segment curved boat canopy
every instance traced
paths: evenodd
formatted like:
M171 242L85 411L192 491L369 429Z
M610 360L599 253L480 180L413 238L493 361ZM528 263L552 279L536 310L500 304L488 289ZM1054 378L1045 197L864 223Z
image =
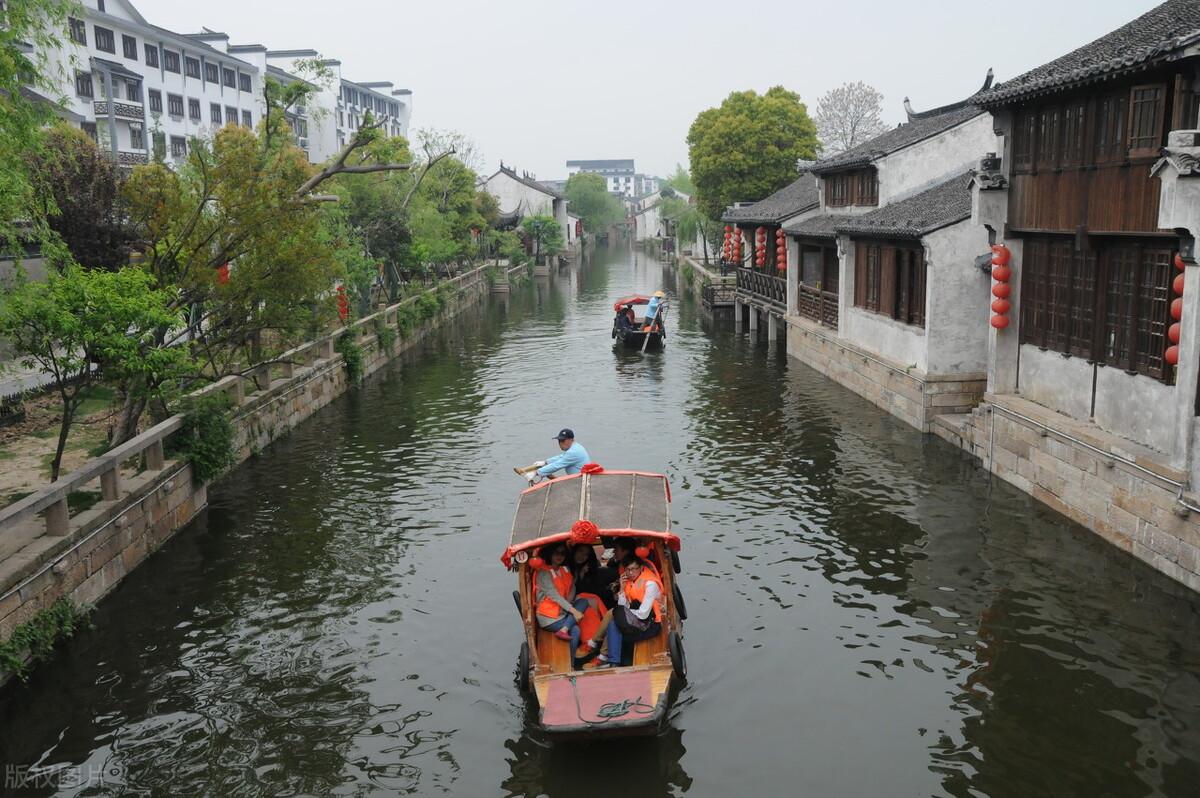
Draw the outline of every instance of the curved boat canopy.
M623 307L627 305L645 305L649 303L651 297L643 295L630 295L616 301L613 306L614 312L618 311Z
M638 471L598 471L549 480L521 492L509 545L500 559L509 568L517 552L535 550L546 544L569 539L572 527L578 520L589 520L597 526L601 537L635 537L660 541L672 550L679 551L680 539L670 531L670 489L665 475Z

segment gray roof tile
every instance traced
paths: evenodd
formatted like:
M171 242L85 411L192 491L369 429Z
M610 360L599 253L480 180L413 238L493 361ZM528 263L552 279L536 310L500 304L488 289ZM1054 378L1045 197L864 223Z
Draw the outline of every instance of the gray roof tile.
M1137 70L1155 62L1182 57L1185 46L1200 37L1200 0L1169 0L1125 25L1069 53L1010 80L999 84L977 96L974 100L985 107L997 107L1028 97L1074 87L1099 79Z
M919 114L910 121L846 151L819 161L811 168L814 173L819 174L866 165L879 158L923 140L932 137L984 113L978 106L964 103L957 103L953 105Z
M971 197L969 185L974 172L969 170L901 201L886 205L868 214L849 217L836 225L837 232L855 235L876 235L905 238L919 238L935 230L969 218L971 214Z
M819 205L817 182L811 173L805 172L797 180L756 203L729 211L722 217L722 221L729 222L773 223Z
M784 226L784 231L788 234L802 237L825 238L835 238L837 226L853 218L848 215L839 215L823 214L815 216Z

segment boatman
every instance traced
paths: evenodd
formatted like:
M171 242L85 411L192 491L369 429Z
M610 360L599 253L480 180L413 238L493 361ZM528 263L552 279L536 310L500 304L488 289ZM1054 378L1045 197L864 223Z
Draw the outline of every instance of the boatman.
M536 471L528 472L526 476L531 484L535 484L559 471L563 471L567 475L579 474L583 466L591 460L586 450L581 444L576 442L574 432L568 428L563 428L556 436L561 453L547 460L534 463L538 467Z

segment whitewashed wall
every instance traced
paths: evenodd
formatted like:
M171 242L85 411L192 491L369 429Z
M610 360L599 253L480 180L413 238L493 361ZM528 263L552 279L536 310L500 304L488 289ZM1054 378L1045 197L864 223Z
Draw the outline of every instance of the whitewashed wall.
M926 278L926 309L927 371L932 374L984 373L987 367L991 288L991 276L973 266L975 256L988 252L989 246L986 231L967 220L927 235L924 240L927 269Z
M987 153L999 151L1001 141L994 133L992 116L986 112L936 136L888 155L878 162L879 186L879 204L886 205L914 194L977 165L980 158Z

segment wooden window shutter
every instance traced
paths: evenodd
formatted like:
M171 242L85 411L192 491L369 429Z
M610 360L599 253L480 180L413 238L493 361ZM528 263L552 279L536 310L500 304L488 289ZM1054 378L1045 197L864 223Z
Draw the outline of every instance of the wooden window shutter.
M866 307L867 285L867 245L858 241L855 246L855 273L854 296L854 304L859 307Z
M885 246L881 248L880 267L880 283L878 311L894 318L898 318L897 249L892 246Z
M1134 87L1130 90L1128 132L1130 157L1143 157L1156 155L1162 143L1163 129L1165 117L1166 84L1148 84Z

